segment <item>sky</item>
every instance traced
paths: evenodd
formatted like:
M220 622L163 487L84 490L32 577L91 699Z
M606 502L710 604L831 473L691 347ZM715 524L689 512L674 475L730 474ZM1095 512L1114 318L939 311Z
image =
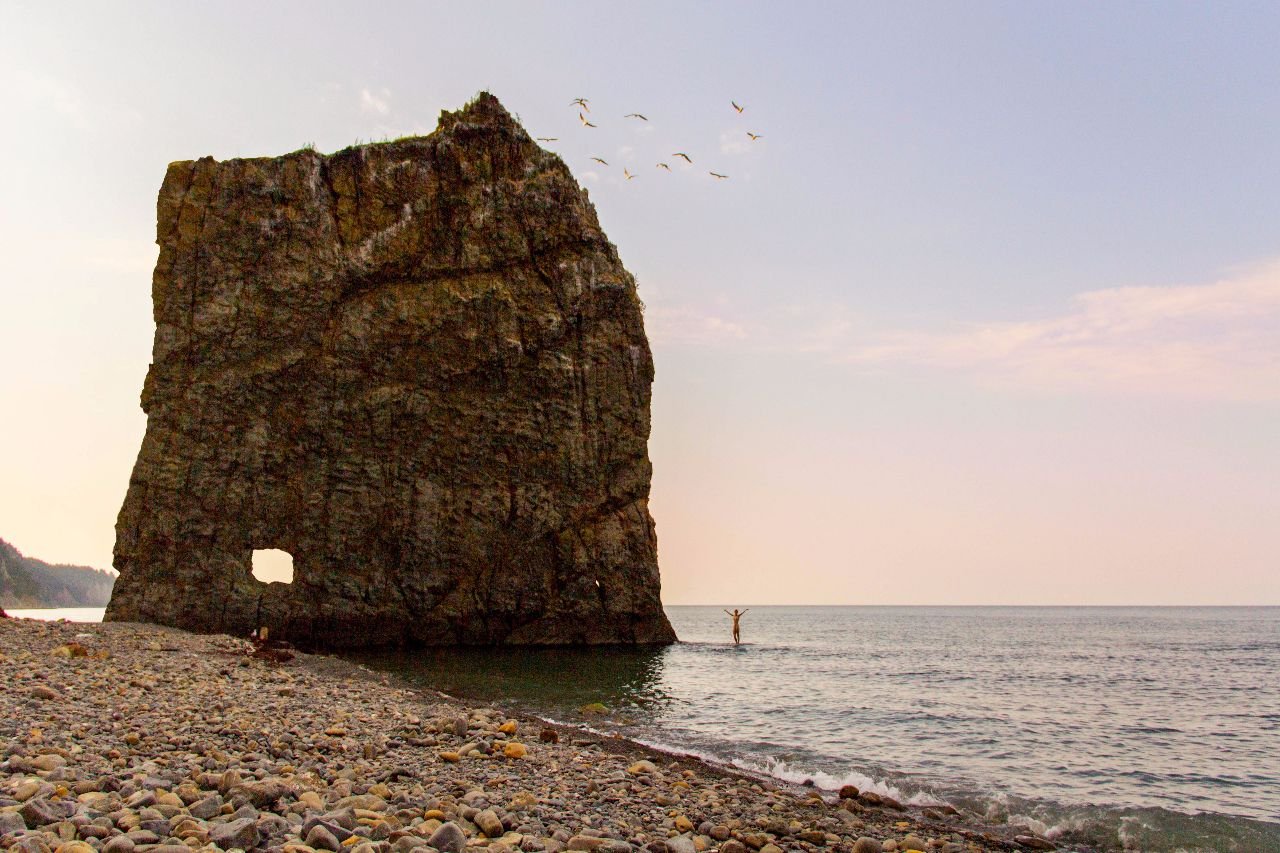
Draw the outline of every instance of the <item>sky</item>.
M3 1L0 5L0 535L31 557L108 567L116 518L146 424L137 402L149 361L156 194L170 160L276 155L313 144L322 151L434 129L438 115L487 89L573 168L640 289L657 368L650 449L664 599L669 604L1280 604L1280 54L1277 4L875 3L34 3ZM570 100L587 97L597 129L584 128Z

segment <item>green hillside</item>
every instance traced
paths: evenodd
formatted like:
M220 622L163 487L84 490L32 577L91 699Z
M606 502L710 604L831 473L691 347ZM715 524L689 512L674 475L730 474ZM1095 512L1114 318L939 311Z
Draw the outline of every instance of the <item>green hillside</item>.
M83 566L55 565L22 555L14 546L0 538L0 608L89 607L105 607L110 598L114 582L114 575L106 571Z

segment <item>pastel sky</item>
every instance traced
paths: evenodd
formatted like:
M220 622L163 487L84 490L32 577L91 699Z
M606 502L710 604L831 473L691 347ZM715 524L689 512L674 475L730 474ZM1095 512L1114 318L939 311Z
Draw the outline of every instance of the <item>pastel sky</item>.
M438 115L487 88L575 170L641 290L657 365L651 457L665 601L672 603L1280 604L1280 38L1280 7L1272 3L363 3L6 3L0 17L0 536L42 559L109 566L116 517L146 422L137 401L149 360L155 197L170 160L265 155L432 131ZM588 97L597 129L582 128L570 100Z

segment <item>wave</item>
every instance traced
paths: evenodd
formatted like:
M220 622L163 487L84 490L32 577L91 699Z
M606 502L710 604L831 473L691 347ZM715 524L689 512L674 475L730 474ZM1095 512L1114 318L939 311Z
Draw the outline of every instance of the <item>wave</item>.
M1189 814L1158 807L1128 807L1105 804L1072 804L1022 797L965 783L876 775L851 768L833 773L775 756L732 755L714 748L693 748L661 739L632 736L632 741L670 755L688 756L725 769L735 769L755 778L772 780L791 786L834 792L848 784L920 808L948 803L985 822L1027 828L1062 845L1148 853L1256 853L1280 849L1280 824L1231 815L1212 813ZM613 736L618 733L575 722L548 720L600 736Z

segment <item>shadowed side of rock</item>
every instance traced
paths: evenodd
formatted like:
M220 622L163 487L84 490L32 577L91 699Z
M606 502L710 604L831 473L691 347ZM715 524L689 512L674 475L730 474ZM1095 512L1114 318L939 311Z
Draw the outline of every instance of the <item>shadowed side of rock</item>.
M536 145L492 96L483 95L461 111L443 114L433 135L349 149L327 157L310 150L270 159L172 163L157 203L159 255L152 288L157 337L142 400L149 424L117 524L115 566L121 573L106 617L244 635L260 624L303 646L336 648L385 644L486 644L657 643L675 639L661 607L654 526L648 510L651 358L634 283L598 224L593 208L562 162ZM261 583L250 574L253 549L287 550L294 558L294 583Z

